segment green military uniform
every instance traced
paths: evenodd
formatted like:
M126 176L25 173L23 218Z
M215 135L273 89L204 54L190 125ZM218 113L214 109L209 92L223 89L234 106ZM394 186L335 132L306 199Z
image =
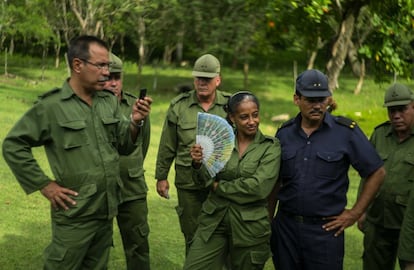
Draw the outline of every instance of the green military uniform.
M121 233L123 245L126 257L127 269L141 270L150 269L149 250L148 236L149 234L149 227L147 219L148 214L147 199L146 201L148 188L145 181L143 163L148 150L150 139L150 122L148 116L144 121L141 131L142 136L139 137L137 142L138 146L134 152L127 156L120 156L120 171L123 182L123 187L121 191L122 202L118 207L117 223ZM122 97L120 102L121 106L121 111L127 118L131 112L131 108L137 98L130 93L122 92Z
M392 126L388 121L375 128L374 132L370 140L383 160L385 169L387 173L382 186L378 194L367 211L366 222L364 229L364 269L394 269L398 245L398 241L400 230L414 177L414 131L413 129L409 138L401 142L392 130Z
M398 253L398 258L406 262L414 262L414 192L411 192L404 218L400 233Z
M122 183L119 174L119 153L130 154L137 146L131 142L129 122L121 114L116 96L107 91L97 91L93 97L91 106L82 101L74 92L66 80L61 89L56 89L42 96L36 104L26 112L10 131L3 142L3 155L23 189L28 194L41 189L50 183L51 179L42 171L32 154L31 148L43 145L52 171L58 185L77 191L79 195L73 198L77 204L68 210L51 209L52 227L52 242L45 251L45 269L106 269L110 247L112 246L112 221L117 212L119 200L119 187Z
M229 160L226 165L216 178L219 183L216 190L211 192L203 205L199 221L199 226L185 262L184 269L192 270L221 269L229 255L231 263L231 269L247 270L256 269L262 269L270 256L269 238L271 233L269 215L267 207L267 198L276 182L279 172L281 148L277 138L265 136L258 130L253 142L248 147L240 159L237 142ZM192 177L196 181L205 181L206 186L211 186L212 180L204 166Z
M198 102L195 89L189 92L181 94L172 100L165 120L161 136L156 165L155 178L160 180L167 179L170 167L175 158L175 185L177 189L178 199L178 205L176 209L179 218L181 229L185 238L187 251L197 226L197 218L200 212L201 206L208 194L208 190L201 188L192 181L191 172L191 163L190 148L195 142L196 137L197 115L198 112L205 112ZM216 90L216 97L214 102L207 112L213 114L225 117L226 114L223 108L231 94L229 94Z

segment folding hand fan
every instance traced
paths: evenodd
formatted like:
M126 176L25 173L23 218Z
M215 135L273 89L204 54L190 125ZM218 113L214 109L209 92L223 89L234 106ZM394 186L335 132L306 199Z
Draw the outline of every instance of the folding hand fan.
M232 128L224 118L216 115L205 113L198 113L196 143L200 144L203 149L203 161L211 177L214 177L225 165L229 159L234 147L234 133Z

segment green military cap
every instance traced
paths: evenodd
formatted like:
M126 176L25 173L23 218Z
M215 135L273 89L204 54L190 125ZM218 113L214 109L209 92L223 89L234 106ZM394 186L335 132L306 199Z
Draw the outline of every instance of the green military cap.
M110 53L110 60L111 64L109 70L110 73L121 73L122 71L122 66L123 64L121 59L114 54L112 53Z
M384 98L384 107L398 106L410 104L414 99L414 97L412 91L406 86L402 84L398 83L395 83L389 87L386 91Z
M219 75L220 73L220 63L218 59L214 56L211 54L205 54L198 58L195 63L193 68L192 75L194 77L198 77L213 78Z

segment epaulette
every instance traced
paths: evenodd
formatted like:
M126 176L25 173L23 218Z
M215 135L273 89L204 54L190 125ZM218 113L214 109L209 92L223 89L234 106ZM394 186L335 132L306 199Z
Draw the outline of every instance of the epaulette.
M137 99L137 96L136 96L129 92L125 92L124 90L123 94L132 98Z
M192 91L188 92L182 93L177 96L171 100L171 105L173 105L186 98L187 98L192 94L190 94L191 92Z
M53 89L38 96L39 99L43 99L56 93L60 92L61 88L56 88L58 87L54 88Z
M341 116L338 116L334 117L334 119L338 124L351 128L349 129L354 129L357 125L357 124L354 120Z
M390 121L386 121L378 125L373 129L375 129L379 128L383 126L388 126L392 123Z
M276 137L273 137L268 135L264 135L265 139L267 140L271 140L273 143L276 142L277 138L276 140Z
M291 118L291 119L283 123L279 128L280 129L287 127L293 124L294 124L295 120L295 118Z
M112 93L110 94L114 95L116 94L112 91L107 89L103 89L103 90L106 94L106 91L108 93Z
M221 94L226 97L229 98L233 95L232 94L228 92L222 91L220 89Z

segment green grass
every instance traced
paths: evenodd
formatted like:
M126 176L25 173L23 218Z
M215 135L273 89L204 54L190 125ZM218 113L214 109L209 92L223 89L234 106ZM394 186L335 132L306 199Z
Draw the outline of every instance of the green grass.
M152 130L149 153L145 161L146 177L149 188L148 198L149 212L151 260L152 269L181 269L184 258L184 243L174 208L177 203L175 188L171 189L171 200L160 199L155 190L154 168L159 139L163 121L170 99L178 93L172 89L178 85L184 83L192 83L190 68L154 68L145 66L140 86L147 87L154 101L151 114ZM42 252L51 239L49 208L48 202L39 192L26 196L11 173L2 157L0 163L0 238L0 249L2 253L0 264L2 269L42 269ZM0 76L0 126L0 142L14 123L30 106L38 95L56 86L61 86L67 75L65 68L54 69L50 62L44 75L46 79L42 81L39 62L34 59L11 59L9 72L13 77ZM297 108L292 104L293 86L292 75L288 72L251 70L248 90L255 92L261 101L261 128L264 133L274 135L278 126L269 119L274 115L286 113L293 117L297 112ZM357 81L353 77L343 76L340 81L340 89L335 92L334 96L339 106L335 114L346 115L356 120L368 136L372 131L373 127L386 119L386 114L381 102L386 86L377 86L368 78L360 95L355 97L352 90ZM346 252L344 269L361 269L362 235L354 226L346 230ZM243 88L242 72L224 68L222 90L233 92ZM115 225L114 244L108 269L123 269L125 265L119 233ZM136 93L137 85L136 66L130 63L125 64L124 90L132 89ZM349 205L354 203L359 180L355 171L350 170ZM50 175L50 170L42 148L33 150L42 168ZM270 259L265 269L273 269ZM173 185L172 170L169 179ZM29 69L27 63L31 63Z

